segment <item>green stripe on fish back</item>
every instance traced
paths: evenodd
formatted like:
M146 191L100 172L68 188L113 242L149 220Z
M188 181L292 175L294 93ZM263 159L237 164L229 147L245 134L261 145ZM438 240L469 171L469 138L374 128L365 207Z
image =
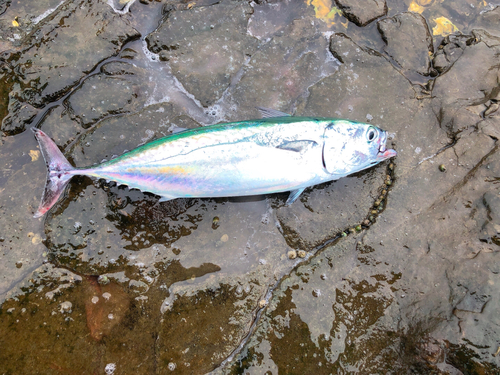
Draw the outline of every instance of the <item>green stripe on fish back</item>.
M342 122L347 121L330 118L314 117L296 117L290 116L288 117L280 117L249 120L227 123L216 124L208 126L190 129L163 137L136 148L126 153L104 163L100 166L109 166L119 162L125 158L129 159L139 155L145 151L154 149L165 145L165 144L173 142L198 135L209 135L220 131L235 130L246 130L252 128L258 129L267 128L271 128L278 125L293 124L297 124L303 122L313 122L317 124L323 122L329 123ZM358 122L348 121L354 125Z

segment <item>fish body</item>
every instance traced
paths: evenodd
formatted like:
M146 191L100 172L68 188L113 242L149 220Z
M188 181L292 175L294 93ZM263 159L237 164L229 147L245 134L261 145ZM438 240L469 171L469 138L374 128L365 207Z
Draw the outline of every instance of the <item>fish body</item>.
M159 195L162 201L183 197L223 197L255 195L291 191L287 204L292 203L306 187L337 179L369 167L396 155L396 151L385 148L388 133L372 125L337 119L304 117L293 117L277 111L261 109L267 118L220 124L188 130L153 141L111 160L89 168L73 168L49 137L39 129L33 129L48 168L47 184L36 217L42 216L57 200L72 176L83 175L110 180Z

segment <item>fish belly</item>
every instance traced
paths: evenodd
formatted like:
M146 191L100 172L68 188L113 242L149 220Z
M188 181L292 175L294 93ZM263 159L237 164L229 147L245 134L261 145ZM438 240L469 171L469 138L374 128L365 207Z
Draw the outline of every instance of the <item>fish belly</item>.
M152 162L145 161L104 167L100 169L90 170L86 174L115 181L133 188L154 193L168 199L183 197L219 197L253 195L288 191L310 186L329 179L322 168L320 148L303 153L255 144L254 142L239 142L199 148L185 154L167 158L162 160L161 156L155 156Z

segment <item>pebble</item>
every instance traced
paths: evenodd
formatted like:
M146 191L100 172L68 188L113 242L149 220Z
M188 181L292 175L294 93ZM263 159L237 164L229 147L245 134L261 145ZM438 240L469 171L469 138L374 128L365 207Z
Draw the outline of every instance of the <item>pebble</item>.
M99 276L97 280L100 285L106 285L110 283L110 281L108 277L104 275L100 275L102 276Z
M219 216L218 218L217 216L213 218L212 225L212 229L216 230L219 226Z
M68 301L64 301L66 302L63 302L59 305L60 309L59 311L62 313L71 313L72 311L72 303Z

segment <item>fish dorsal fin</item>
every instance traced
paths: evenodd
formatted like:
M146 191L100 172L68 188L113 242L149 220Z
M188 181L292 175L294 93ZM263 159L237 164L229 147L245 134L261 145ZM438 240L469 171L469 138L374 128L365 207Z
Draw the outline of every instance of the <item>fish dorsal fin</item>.
M298 152L302 154L310 148L313 147L318 146L318 143L312 140L298 140L294 141L286 141L275 147L277 148L290 151Z
M179 127L175 126L177 127L172 128L171 130L171 134L177 134L185 131L189 129L181 127Z
M256 108L258 109L261 114L262 118L266 118L285 117L289 117L292 115L276 110L257 106Z
M173 199L175 199L175 197L165 196L160 196L160 198L158 202L165 202L169 201Z

